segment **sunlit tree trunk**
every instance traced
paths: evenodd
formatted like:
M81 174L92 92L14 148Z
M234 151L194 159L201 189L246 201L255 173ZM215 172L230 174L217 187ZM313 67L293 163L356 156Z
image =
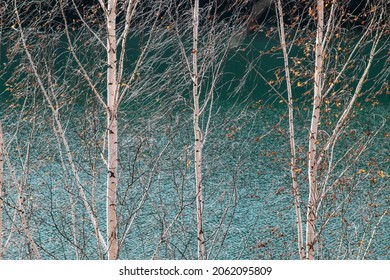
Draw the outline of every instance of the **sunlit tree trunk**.
M317 167L316 156L318 127L320 115L320 109L322 85L323 65L323 40L324 18L324 0L317 0L317 32L315 48L315 61L314 84L314 92L313 105L309 138L308 161L309 194L309 197L307 213L306 234L306 257L310 260L314 259L315 249L314 251L315 239L315 225L317 218L316 207L318 194L317 193Z
M289 130L290 152L291 152L290 159L290 167L292 182L292 191L294 198L294 203L296 215L296 220L298 243L298 247L300 259L305 259L305 252L303 242L302 218L301 214L299 188L297 180L296 150L295 144L294 125L293 102L292 88L291 84L289 64L289 59L287 51L285 36L284 22L283 17L283 11L282 7L281 0L277 0L277 9L280 41L283 53L285 73L288 98L289 124Z
M118 153L117 154L118 144L117 139L118 135L117 118L117 90L116 69L117 65L116 48L116 1L114 0L109 0L107 8L107 88L107 104L108 108L107 119L108 154L107 195L107 217L108 259L113 260L118 258L117 218L116 209L117 175Z
M197 53L198 49L198 35L199 13L199 0L195 0L193 14L193 47L192 51L193 65L193 98L194 104L193 119L193 123L195 142L194 146L195 152L195 174L196 194L197 216L197 228L198 250L198 259L203 260L205 256L205 252L203 222L203 208L204 200L203 202L202 177L201 165L202 161L202 136L199 125L199 116L200 112L199 105L199 96L198 73Z

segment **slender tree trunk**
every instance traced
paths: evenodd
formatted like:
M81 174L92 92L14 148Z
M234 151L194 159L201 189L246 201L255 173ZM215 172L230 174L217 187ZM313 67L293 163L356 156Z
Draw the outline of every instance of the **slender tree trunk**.
M315 242L315 225L317 218L316 208L318 195L317 186L317 167L316 156L318 127L320 115L320 109L322 85L323 65L323 46L324 12L324 0L317 0L317 32L315 50L315 62L314 85L314 90L313 107L309 139L308 160L309 195L307 214L306 233L306 249L307 259L311 260L314 259L315 252L314 248Z
M118 155L117 151L118 147L117 142L118 129L117 124L117 82L116 77L117 73L116 40L116 1L113 0L108 1L107 14L107 30L108 34L107 43L107 103L108 107L107 118L108 155L107 194L107 217L108 259L113 260L118 259L118 248L117 225L116 203L117 183L117 171Z
M104 238L99 229L98 221L94 215L92 210L88 202L79 177L76 166L73 160L72 154L70 150L64 129L62 127L58 111L55 107L50 96L50 92L45 87L40 75L38 73L37 68L31 55L28 49L26 41L20 19L18 11L15 0L14 5L14 10L16 15L16 19L19 27L21 41L23 46L23 48L29 61L35 77L42 92L45 98L48 103L51 110L57 127L53 127L54 132L60 137L64 146L71 169L75 177L80 196L82 198L84 206L88 213L92 224L95 230L96 234L97 242L102 244L106 248L106 243ZM19 185L16 179L15 175L13 179L16 185ZM61 10L65 20L65 14L61 5ZM35 252L38 258L40 258L39 253L36 249ZM8 163L10 170L12 167L9 161ZM70 45L70 49L72 49L72 45ZM31 239L31 244L34 241ZM33 248L37 247L34 244ZM14 175L13 173L10 175Z
M15 172L12 166L10 158L7 152L4 148L4 145L3 148L3 156L6 161L9 172L16 188L17 192L17 210L20 217L22 226L26 237L31 247L32 252L36 259L41 259L38 248L32 237L29 226L28 221L26 217L26 213L24 209L24 204L23 189L21 185L17 179Z
M203 202L202 177L201 167L202 157L202 135L199 126L199 116L200 112L199 105L199 96L198 73L197 53L198 51L198 35L199 13L199 0L195 0L193 14L193 48L192 52L193 64L193 96L194 104L193 119L193 123L195 142L195 164L194 162L195 168L196 196L197 214L197 228L198 250L198 259L202 261L205 257L205 252L203 224L203 208L204 200Z
M296 219L298 243L298 248L300 259L305 259L305 252L303 242L302 218L301 214L299 188L297 180L296 150L295 149L294 123L293 106L293 100L291 83L289 65L289 60L286 46L284 25L282 3L281 5L281 0L277 0L277 7L279 23L279 32L281 45L283 53L286 82L288 97L289 124L290 152L291 150L290 161L290 166L292 181L292 190L294 198L294 203L296 215Z
M1 122L0 124L0 261L3 257L3 226L2 222L3 210L3 195L2 191L3 187L3 156L4 142L3 138Z

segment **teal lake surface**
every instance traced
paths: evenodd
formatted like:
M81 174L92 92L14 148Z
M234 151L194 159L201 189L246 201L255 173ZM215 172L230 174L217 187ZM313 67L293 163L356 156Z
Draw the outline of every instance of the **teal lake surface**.
M250 66L244 58L251 59L257 52L273 46L262 36L248 38L239 46L229 51L226 64L214 92L213 107L207 110L201 123L205 138L203 154L204 215L206 248L209 259L297 259L295 214L289 165L290 149L288 139L288 108L258 74L269 80L275 79L274 70L283 65L281 53L267 56ZM120 252L120 259L150 259L154 253L161 259L196 259L196 212L193 167L193 135L190 87L186 84L175 87L181 81L180 77L172 77L172 83L159 88L157 81L149 86L140 83L139 97L124 100L119 111L119 189L118 193L119 239L126 233ZM8 155L17 179L22 189L25 211L31 233L44 259L76 259L99 259L95 233L78 192L74 176L67 161L64 146L60 148L53 127L53 116L35 83L31 85L30 90L14 88L6 82L13 74L9 68L1 75L0 116ZM335 185L319 209L318 230L319 234L318 259L354 259L364 257L370 259L389 259L390 233L389 215L380 216L389 209L390 98L386 92L378 96L375 102L367 101L368 89L377 90L376 82L369 80L365 85L366 92L352 111L352 116L333 149L333 168L326 179L324 170L319 173L320 181L328 180L327 186ZM69 93L68 97L57 97L65 104L58 110L80 178L90 204L96 211L101 229L105 235L106 171L101 155L104 142L105 122L104 111L86 88L77 88L79 80L73 80L61 89ZM13 231L5 259L29 259L32 255L17 213L17 187L5 160L4 185L3 240ZM304 218L308 194L306 157L311 113L310 97L304 93L311 89L310 79L306 87L294 87L296 140L300 173L298 177ZM345 104L342 99L340 106L333 102L323 110L320 141L329 135ZM372 69L372 77L389 65L383 61L376 61ZM159 74L167 72L168 66L160 65L152 70ZM283 82L277 86L282 96L286 97ZM66 77L59 73L56 83L61 84ZM142 91L155 91L149 97L142 97ZM77 251L74 245L73 229L77 232ZM203 94L207 92L209 80L206 76ZM7 63L3 46L2 51L2 63ZM30 154L28 164L25 159L28 150ZM368 148L357 153L362 145ZM171 57L168 49L165 57Z

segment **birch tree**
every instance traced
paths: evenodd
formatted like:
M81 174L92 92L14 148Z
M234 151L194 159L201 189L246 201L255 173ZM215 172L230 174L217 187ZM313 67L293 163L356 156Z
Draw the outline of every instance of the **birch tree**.
M301 200L299 192L299 188L297 178L297 171L298 169L296 161L296 147L295 143L294 120L294 112L293 97L292 86L290 76L289 58L287 50L285 35L282 4L280 0L277 0L276 5L277 16L278 20L277 22L280 41L281 47L283 53L284 67L287 91L288 95L288 108L289 116L288 120L289 124L289 137L291 154L290 161L290 169L292 181L292 191L294 199L294 203L296 219L298 247L299 255L301 260L306 258L305 253L303 242L302 215L301 217Z
M198 259L203 260L205 256L205 242L203 224L203 207L204 203L203 199L202 180L202 172L201 168L202 158L202 138L200 129L199 124L199 114L200 116L199 102L198 69L197 55L198 49L198 36L199 14L199 0L195 0L193 11L193 30L192 67L193 91L194 113L193 111L194 133L195 144L194 146L195 154L194 158L195 174L196 195L197 213L197 228L198 250Z
M276 1L276 7L278 23L278 29L281 47L283 54L285 78L288 96L291 160L290 166L293 183L293 194L296 213L299 255L301 259L314 259L319 249L315 249L320 233L329 220L325 218L325 224L317 225L320 218L319 211L324 211L323 206L326 195L336 186L328 181L331 170L334 171L333 155L338 136L346 125L351 116L352 109L355 105L358 97L362 95L362 86L366 82L374 60L379 60L384 50L380 43L387 44L383 36L387 31L388 25L383 22L383 16L386 12L386 7L383 1L379 1L366 5L363 10L370 10L372 14L368 18L366 12L356 16L346 15L347 3L336 1L331 2L317 1L316 5L310 6L307 11L316 27L316 40L314 46L314 63L312 107L308 143L308 160L307 164L309 193L307 207L305 249L303 247L302 221L300 211L300 199L297 186L297 171L301 171L296 164L294 125L292 99L292 82L290 75L289 61L293 59L295 67L301 63L300 58L288 56L295 41L292 41L289 52L287 49L283 7L281 1ZM324 120L321 113L325 106L325 114L332 110L327 106L335 93L336 84L340 83L340 79L346 72L346 68L359 69L350 64L357 63L357 55L369 44L370 51L362 71L353 73L354 77L358 82L354 87L354 92L345 102L345 106L342 112L336 115L337 119L332 132L324 139L317 136L324 131L319 128L321 122L331 123ZM338 52L346 47L334 47L340 38L340 31L347 20L354 24L362 20L364 28L361 36L351 48L350 52L346 59L340 62ZM293 38L300 44L299 40L301 23L307 14L295 16L291 14L292 22L289 37ZM352 165L348 165L339 171L341 177ZM383 82L384 76L379 72L377 83ZM339 209L346 201L342 201L335 209ZM367 145L363 145L358 151L367 149ZM361 154L359 152L353 162L357 161ZM319 175L318 170L327 170ZM309 48L304 51L308 57ZM293 69L293 74L301 71ZM331 149L331 157L327 156ZM328 96L333 90L332 97ZM302 83L298 81L298 88ZM340 70L334 71L332 67ZM375 232L376 225L372 230Z
M211 129L215 112L214 104L218 99L217 90L224 71L224 65L228 58L230 50L240 44L245 32L245 19L242 12L245 7L242 3L230 4L231 14L229 18L224 15L226 7L216 2L206 3L201 6L198 0L194 0L190 5L181 4L176 6L170 16L173 22L173 35L179 52L179 56L183 61L185 70L177 74L189 78L192 93L190 103L192 115L193 145L193 161L195 188L196 214L197 232L196 236L197 242L197 259L202 260L207 259L213 249L216 241L206 242L204 207L208 204L204 199L205 170L209 164L204 161L203 151L207 143L207 138L211 136ZM181 9L187 9L191 12L180 14ZM186 27L191 24L192 29L190 34ZM187 96L185 91L183 96Z
M53 130L58 141L60 157L64 157L61 150L65 149L66 160L71 169L73 177L77 183L79 193L95 233L100 258L104 258L107 253L107 259L117 259L119 253L117 205L118 181L118 125L117 121L119 106L124 99L129 99L132 84L136 79L146 54L149 50L151 40L162 5L161 0L147 7L143 5L142 9L153 8L149 18L142 15L146 21L151 20L152 26L146 39L146 44L133 64L135 66L129 76L125 65L128 61L126 57L128 38L139 1L128 1L124 2L112 1L99 1L99 6L93 6L89 11L82 11L75 1L59 1L48 4L53 6L48 19L46 14L39 16L46 11L40 5L38 14L31 16L26 16L25 12L36 7L37 3L26 3L22 1L13 1L13 10L15 15L13 29L18 32L19 36L15 36L20 44L16 51L22 49L27 59L27 63L24 67L35 80L50 110L54 120ZM59 43L59 35L63 34L66 41L67 49L70 56L65 68L77 67L77 71L88 89L96 97L96 102L100 104L106 118L106 127L103 135L104 140L101 155L107 169L106 198L106 234L102 234L95 202L91 205L81 177L76 158L69 143L69 139L62 119L61 110L68 101L59 101L64 95L59 96L59 92L65 89L64 85L59 84L55 73L54 64L46 58L40 61L35 58L40 55L35 49L31 48L31 34L38 33L37 41L46 35L40 35L43 27L54 25L53 17L61 18L63 22L62 31L57 25L56 30L46 30L42 32L52 32L53 44ZM72 33L77 28L89 32L96 44L93 49L101 49L97 54L102 50L106 52L105 69L97 69L89 60L85 63L84 58L80 56L78 47ZM107 75L105 90L101 89L100 78L105 71ZM68 18L70 12L76 14L78 27L75 22L69 23ZM128 228L122 236L124 240L129 230ZM50 50L52 55L56 57L55 51ZM101 58L94 57L99 63ZM107 43L103 43L105 37Z
M317 205L317 162L315 161L317 154L316 155L317 145L318 125L320 118L320 105L322 97L323 77L323 47L324 25L324 0L318 0L316 6L317 18L316 27L317 25L315 48L315 61L314 84L314 88L313 105L311 123L309 135L308 160L309 195L306 230L306 245L307 257L309 260L314 258L315 228L316 219L317 213L316 209Z

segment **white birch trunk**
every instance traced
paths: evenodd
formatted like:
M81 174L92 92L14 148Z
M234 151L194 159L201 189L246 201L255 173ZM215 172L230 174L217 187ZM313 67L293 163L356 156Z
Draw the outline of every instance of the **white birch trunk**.
M199 125L199 116L200 112L199 99L198 70L197 56L198 48L198 35L199 13L199 0L195 0L194 6L193 17L193 48L192 52L193 66L193 97L194 103L193 120L193 124L195 141L194 145L195 153L195 163L194 161L195 169L196 195L197 219L198 259L202 261L205 257L205 252L203 222L203 208L204 200L203 202L202 183L202 173L201 169L202 157L202 136Z
M289 60L286 45L284 25L282 3L281 5L281 0L277 0L277 7L279 23L279 32L281 45L283 53L286 82L288 97L289 124L289 131L290 149L291 153L290 158L290 167L292 182L292 190L294 198L294 203L296 215L296 220L298 243L298 249L299 255L301 260L305 258L305 251L303 243L302 216L301 217L300 201L299 188L297 180L297 172L295 143L294 128L293 101L291 82L290 75L289 64Z
M313 261L315 253L314 247L315 243L315 225L317 218L316 207L318 195L317 192L317 167L316 156L318 127L320 115L320 109L322 85L323 65L323 40L324 18L324 0L317 0L317 32L315 50L315 62L314 85L314 90L313 107L309 139L308 160L309 195L307 214L306 231L306 258Z
M118 157L117 148L118 150L117 141L118 130L117 123L117 82L116 77L117 73L116 42L116 1L113 0L108 1L107 14L107 84L107 103L108 109L107 116L108 158L107 162L108 166L107 183L107 236L108 240L107 244L108 248L108 259L113 260L118 259L117 217L116 208L117 178L117 169Z

